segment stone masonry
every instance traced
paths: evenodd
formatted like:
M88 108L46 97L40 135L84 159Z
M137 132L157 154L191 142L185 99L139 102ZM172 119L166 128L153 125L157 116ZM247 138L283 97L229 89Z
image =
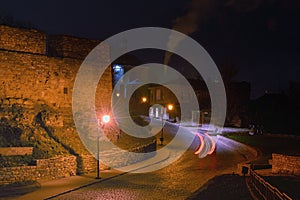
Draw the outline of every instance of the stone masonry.
M72 154L77 156L88 153L79 139L73 120L72 109L72 93L74 81L78 70L84 58L100 41L61 35L48 35L41 31L16 28L0 25L0 119L5 119L8 121L12 121L14 126L22 127L33 126L36 118L41 118L42 122L37 126L44 126L46 132L52 131L52 136L55 140L60 142ZM109 65L105 72L99 81L95 99L96 112L100 117L103 111L110 113L111 108L112 80L111 69ZM114 140L119 134L116 124L113 121L108 128L110 139ZM106 51L101 53L101 59L109 61L109 53ZM21 114L19 109L16 111L15 107L21 107L23 110Z
M75 156L60 156L49 159L38 159L35 166L24 166L12 167L0 168L0 185L13 183L16 182L32 181L41 180L48 180L66 177L68 177L76 174L76 167L77 165Z
M300 157L298 156L290 156L278 154L273 153L275 154L272 154L272 162L271 160L272 168L272 173L279 174L287 174L300 176Z

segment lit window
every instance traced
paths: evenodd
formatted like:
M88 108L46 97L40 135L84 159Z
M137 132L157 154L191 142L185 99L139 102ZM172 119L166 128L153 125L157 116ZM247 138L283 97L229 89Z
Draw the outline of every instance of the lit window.
M114 71L115 72L119 72L123 69L122 68L120 65L116 65L113 67Z

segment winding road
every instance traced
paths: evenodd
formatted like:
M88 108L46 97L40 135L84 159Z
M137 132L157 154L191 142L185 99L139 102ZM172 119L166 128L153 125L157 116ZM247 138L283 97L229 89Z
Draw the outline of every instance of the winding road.
M249 151L242 146L234 143L227 142L219 137L213 136L216 142L216 149L212 154L200 159L194 152L199 148L200 144L199 138L195 137L193 144L190 147L180 158L168 166L156 171L147 173L126 173L123 175L119 176L73 191L69 193L58 196L52 199L68 199L72 200L77 199L120 199L124 200L131 199L185 199L188 197L210 179L217 175L234 172L238 163L246 161L254 158L253 152ZM167 122L165 129L165 133L166 143L174 136L171 134L179 128ZM191 132L195 132L195 128L187 128L187 134L191 134ZM170 156L171 158L173 156L171 151ZM163 162L168 162L168 160L160 161Z

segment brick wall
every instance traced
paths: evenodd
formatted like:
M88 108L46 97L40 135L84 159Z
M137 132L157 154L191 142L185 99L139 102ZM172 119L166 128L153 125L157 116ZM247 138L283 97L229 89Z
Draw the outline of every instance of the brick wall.
M272 173L281 174L285 174L300 175L300 157L298 156L290 156L278 154L272 154L272 162L271 160L272 168Z
M28 166L12 167L0 168L0 185L26 181L35 180L48 180L66 177L71 176L76 174L76 167L77 165L75 156L59 156L49 159L45 159L37 160L36 166Z

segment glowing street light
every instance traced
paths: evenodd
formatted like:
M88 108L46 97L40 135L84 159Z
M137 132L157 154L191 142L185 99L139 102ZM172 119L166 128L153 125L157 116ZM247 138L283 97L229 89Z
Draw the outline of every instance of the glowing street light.
M142 97L142 103L146 103L147 102L147 98L146 97Z
M172 111L174 108L173 104L168 104L167 108L168 108L169 111Z
M98 133L97 142L97 174L96 179L101 179L100 174L100 136ZM103 119L100 121L101 128L104 128L105 127L105 123L106 124L110 121L110 117L109 115L105 115L101 118ZM99 120L98 123L99 125Z
M108 115L104 115L102 118L102 122L103 122L102 126L104 127L104 125L110 121L110 116Z

